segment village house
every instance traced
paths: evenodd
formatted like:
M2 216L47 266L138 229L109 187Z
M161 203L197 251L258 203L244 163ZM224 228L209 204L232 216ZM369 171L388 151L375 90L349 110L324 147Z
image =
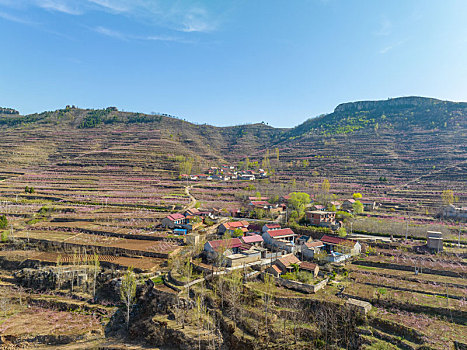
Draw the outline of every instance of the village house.
M265 211L269 213L275 213L279 212L283 210L283 207L276 204L277 205L270 204L269 202L265 201L253 201L248 204L248 211L251 212L255 210L256 209L260 209Z
M263 245L264 240L263 240L262 236L255 234L253 235L248 235L241 238L241 242L242 240L245 244L249 244L249 245L262 247Z
M349 211L351 211L353 210L353 206L355 202L355 200L353 199L347 199L342 203L341 208L341 209Z
M215 240L206 242L204 246L204 253L208 259L216 259L218 256L218 252L222 252L224 256L235 254L239 253L239 248L243 245L239 238L229 238L231 239L219 240Z
M288 254L280 258L275 261L275 265L281 270L281 273L285 273L294 271L294 266L292 265L298 265L299 267L302 262L293 254Z
M276 230L281 229L281 225L279 224L266 224L262 227L262 231L263 233L270 230Z
M255 175L251 174L242 174L237 178L241 180L246 180L251 181L255 180Z
M185 217L190 216L198 216L200 215L200 211L196 208L189 208L191 209L187 209L184 213Z
M166 218L162 219L161 223L163 227L172 229L178 226L185 224L186 220L185 216L179 213L175 213L175 214L168 215Z
M265 243L274 248L277 248L285 250L291 253L295 250L295 238L297 235L289 228L285 228L283 229L271 230L263 233L263 238Z
M375 201L367 200L360 200L364 208L364 211L374 211L377 207L377 205Z
M307 211L306 214L307 219L312 225L322 227L331 227L335 225L336 225L336 212L322 211L316 210L318 211Z
M255 197L251 196L249 198L248 196L248 200L251 202L252 201L268 201L269 199L269 197Z
M234 222L229 222L221 224L218 229L218 233L222 235L227 234L225 233L232 235L235 233L235 230L240 229L244 233L248 232L248 228L249 224L247 221L232 221Z
M338 201L331 201L330 204L334 206L336 209L337 210L341 208L342 204L342 202Z
M339 237L324 235L320 240L324 243L324 247L328 253L336 257L340 255L356 256L361 253L361 246L358 241L354 241Z
M266 272L276 277L279 277L282 272L280 268L276 265L274 264L266 269Z
M467 206L465 207L457 207L452 204L443 208L442 216L445 218L464 221L467 221Z
M299 270L304 271L306 271L312 273L315 278L318 276L319 271L319 267L317 264L305 261L304 261L300 263Z
M320 253L321 249L325 247L322 241L318 240L316 241L306 242L301 245L301 252L304 258L311 259L315 258L316 255Z
M311 210L309 211L322 211L326 210L326 206L318 204L311 204L307 207Z

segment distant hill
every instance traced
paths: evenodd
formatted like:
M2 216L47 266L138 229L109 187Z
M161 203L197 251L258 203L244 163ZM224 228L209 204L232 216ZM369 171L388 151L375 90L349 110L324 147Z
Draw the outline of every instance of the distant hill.
M401 97L379 101L363 101L340 104L335 109L333 113L310 119L285 133L284 138L300 136L309 133L315 133L324 135L347 134L362 129L373 128L390 128L396 130L405 130L409 128L419 128L428 130L441 129L452 129L458 127L465 127L467 114L467 103L460 103L420 97Z
M12 169L55 166L60 169L72 165L76 170L105 165L130 169L160 169L165 172L177 170L177 155L194 159L194 173L205 167L225 162L237 162L248 158L261 162L267 150L280 149L280 164L275 165L277 171L286 182L291 179L319 181L326 176L340 183L358 183L376 186L381 178L388 178L388 183L401 188L408 183L428 182L437 188L451 188L467 194L467 104L420 97L403 97L381 101L364 101L340 104L332 113L308 120L298 126L288 129L273 128L264 124L257 124L222 127L195 124L165 115L152 115L119 111L113 107L99 110L81 109L68 106L64 109L22 116L9 109L3 108L0 114L0 162Z

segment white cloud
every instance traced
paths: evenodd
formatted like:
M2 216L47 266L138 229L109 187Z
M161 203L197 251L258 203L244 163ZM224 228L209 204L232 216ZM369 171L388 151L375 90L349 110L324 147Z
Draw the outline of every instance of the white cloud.
M400 41L395 43L387 46L383 48L378 52L381 54L385 54L390 51L399 46L400 46L406 42L408 40L402 40Z
M391 34L392 32L393 25L391 21L390 22L387 18L383 18L380 23L380 27L378 31L375 32L375 35L380 36L387 36Z
M100 26L92 29L96 32L105 36L121 40L125 40L125 41L129 40L152 41L164 41L168 42L189 43L194 43L194 41L188 40L184 38L176 36L164 35L156 35L140 36L122 33L122 32L107 28L107 27Z
M0 18L13 22L29 25L36 24L35 22L30 21L26 19L15 16L8 13L2 12L0 10Z
M128 38L126 35L118 31L113 30L105 27L100 26L93 29L96 31L96 32L106 36L122 40L127 40Z
M209 32L215 30L217 26L216 22L210 19L208 14L205 9L199 8L192 8L191 10L184 14L182 22L182 26L178 30L185 32Z
M86 0L91 3L99 6L110 11L118 13L127 12L129 11L129 7L125 3L125 1L121 1L101 0Z
M71 15L80 15L84 13L83 10L79 4L76 4L76 1L74 2L63 0L34 0L35 5L41 8L54 11L63 13Z

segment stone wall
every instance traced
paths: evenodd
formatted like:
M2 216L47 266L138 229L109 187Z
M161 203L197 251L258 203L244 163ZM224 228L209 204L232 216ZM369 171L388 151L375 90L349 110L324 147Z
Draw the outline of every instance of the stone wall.
M299 282L290 280L284 279L280 277L276 277L275 282L279 285L284 287L290 289L306 293L315 293L326 285L328 281L328 279L326 279L316 284L312 285Z

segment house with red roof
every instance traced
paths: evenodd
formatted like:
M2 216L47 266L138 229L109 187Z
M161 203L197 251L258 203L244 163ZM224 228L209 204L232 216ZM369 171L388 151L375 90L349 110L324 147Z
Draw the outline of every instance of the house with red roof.
M243 243L239 238L229 238L231 239L219 240L215 240L206 242L204 246L204 251L207 257L211 259L216 258L221 251L224 256L226 256L238 253L240 248Z
M323 235L320 240L324 243L326 251L331 254L334 253L347 254L350 256L358 256L361 252L361 246L359 242L335 236Z
M296 250L295 244L295 240L297 236L290 228L285 228L281 229L269 230L262 234L265 243L274 249L282 249L288 251L290 254Z
M218 228L218 233L222 235L226 233L233 235L235 232L235 230L239 229L243 231L244 233L248 232L248 228L249 224L247 221L231 221L233 222L228 222L221 224Z
M179 213L174 213L176 214L171 214L166 217L167 218L162 219L161 223L163 227L172 229L178 226L184 225L186 223L186 219L185 216Z
M281 225L279 224L274 223L272 224L266 224L262 227L262 231L263 233L270 230L276 230L281 229Z
M247 244L249 244L255 246L262 246L264 241L262 237L262 236L255 234L254 235L250 235L242 237L241 240L242 241Z

